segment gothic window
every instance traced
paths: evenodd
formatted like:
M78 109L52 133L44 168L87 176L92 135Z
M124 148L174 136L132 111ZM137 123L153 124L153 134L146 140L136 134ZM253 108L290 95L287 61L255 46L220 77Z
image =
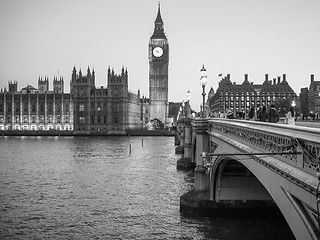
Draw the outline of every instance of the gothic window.
M48 106L48 111L51 112L53 111L53 103L49 103Z
M84 104L79 104L79 111L82 112L84 111Z
M85 122L85 118L82 116L79 117L79 122L80 124L84 124Z
M118 117L117 116L113 116L113 123L116 124L118 123Z
M20 123L20 116L15 116L15 123Z
M23 110L24 108L24 112L27 112L28 110L28 105L29 104L25 103L24 106Z
M65 123L69 123L70 119L69 121L69 116L65 116L64 119L65 117L64 121L65 119Z
M28 115L24 115L23 118L23 123L28 123Z
M56 121L57 123L61 123L61 116L59 115L56 116Z

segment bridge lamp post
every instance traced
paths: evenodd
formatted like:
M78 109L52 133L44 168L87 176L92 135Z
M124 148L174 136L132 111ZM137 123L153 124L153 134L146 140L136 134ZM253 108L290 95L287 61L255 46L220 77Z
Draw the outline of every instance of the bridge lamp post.
M188 89L187 94L187 100L185 112L186 112L186 117L190 117L191 113L190 100L190 92Z
M182 104L182 115L184 119L185 117L185 103L183 99Z
M294 99L291 104L291 106L293 107L294 115L294 119L295 117L295 108L296 104Z
M188 104L190 101L190 97L191 99L190 95L190 91L188 89L187 94L187 98Z
M200 79L200 83L202 87L203 91L202 94L203 98L202 109L202 118L206 117L205 116L205 112L204 114L205 108L205 95L206 95L205 91L205 87L207 83L207 79L206 70L204 66L204 64L202 68L200 71L201 75Z

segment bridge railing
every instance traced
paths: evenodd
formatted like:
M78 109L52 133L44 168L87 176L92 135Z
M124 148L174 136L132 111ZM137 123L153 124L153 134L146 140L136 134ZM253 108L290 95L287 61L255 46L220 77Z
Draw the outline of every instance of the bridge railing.
M208 120L209 124L208 132L215 132L236 140L250 144L255 147L268 152L292 152L292 154L281 156L288 163L303 169L305 171L315 176L320 170L320 129L307 127L286 125L282 124L253 121L228 119L213 118ZM302 152L302 154L295 154L298 152Z

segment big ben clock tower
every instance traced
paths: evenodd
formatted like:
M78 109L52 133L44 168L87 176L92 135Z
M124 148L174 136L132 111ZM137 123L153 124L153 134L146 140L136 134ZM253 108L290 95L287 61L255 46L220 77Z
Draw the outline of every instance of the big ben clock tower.
M169 54L169 50L168 41L164 32L163 23L160 12L160 3L158 6L158 11L155 23L154 31L150 39L149 44L149 97L150 101L149 118L151 120L156 118L163 122L164 124L167 123L168 113L169 108L168 99L168 76Z

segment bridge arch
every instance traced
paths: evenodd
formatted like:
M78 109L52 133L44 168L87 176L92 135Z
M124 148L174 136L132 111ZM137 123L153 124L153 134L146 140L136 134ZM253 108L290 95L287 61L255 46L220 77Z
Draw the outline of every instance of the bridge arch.
M274 202L271 196L263 185L244 163L244 161L234 157L218 156L214 161L211 169L210 170L210 182L209 187L210 195L210 199L225 205L231 206L235 205L238 209L241 204L246 207L244 213L253 215L256 214L270 214L272 209L272 213L277 214L279 213L279 209ZM235 212L240 213L241 209ZM259 212L255 210L259 209Z
M217 157L212 157L212 165L209 174L209 188L210 200L221 203L222 206L234 204L236 208L241 207L241 202L252 202L254 205L247 207L249 210L254 211L260 207L265 206L276 214L281 212L297 239L320 239L317 217L314 206L307 204L312 201L306 194L304 189L297 185L292 178L284 176L282 171L288 170L294 176L301 174L300 170L289 166L286 164L277 169L261 164L261 159L268 159L272 161L278 161L277 157L260 157L244 155L222 155ZM223 146L221 139L211 137L211 141L218 146L215 152L216 154L229 152L234 154L243 153L241 149L233 145ZM264 214L264 212L259 212L259 214ZM281 167L286 168L281 170Z

